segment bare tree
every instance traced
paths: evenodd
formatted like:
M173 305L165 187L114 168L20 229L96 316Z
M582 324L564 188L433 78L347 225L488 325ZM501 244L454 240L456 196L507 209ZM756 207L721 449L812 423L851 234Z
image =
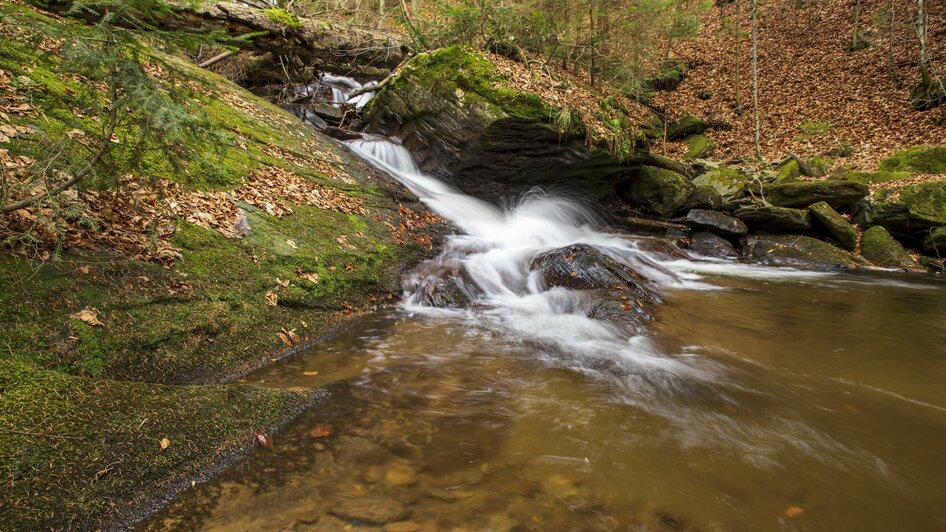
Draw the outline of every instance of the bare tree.
M751 5L751 28L752 50L752 92L754 123L754 136L755 154L757 159L762 160L762 155L760 141L760 121L758 91L759 82L758 75L758 0L752 0Z

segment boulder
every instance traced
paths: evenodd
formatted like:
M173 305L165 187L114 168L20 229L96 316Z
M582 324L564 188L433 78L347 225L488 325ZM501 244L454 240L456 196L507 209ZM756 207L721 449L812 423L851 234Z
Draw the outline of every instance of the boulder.
M945 226L932 229L924 241L924 247L926 251L935 256L942 257L946 257L946 226Z
M427 306L442 308L466 308L475 299L479 292L475 284L468 276L459 263L446 261L431 260L423 263L402 280L402 284L405 290L411 293L417 302Z
M940 274L946 272L946 261L942 258L923 256L919 256L919 262L929 273L938 273Z
M787 232L803 232L811 229L811 218L808 210L796 209L766 205L753 205L740 208L734 212L734 216L745 222L748 226L756 230Z
M723 207L723 198L715 188L708 186L698 186L682 206L680 210L685 211L696 208L703 209L717 210Z
M667 129L667 140L674 141L679 140L691 135L699 134L708 129L709 125L707 122L691 115L685 115L670 124Z
M933 174L946 173L946 146L932 147L915 146L898 152L880 163L879 168L880 172L905 172L927 174Z
M774 182L776 184L785 184L795 182L797 182L802 173L798 160L791 158L780 166L778 169L778 174Z
M765 188L764 195L767 202L777 206L786 207L806 207L819 202L825 202L834 208L844 207L855 203L869 194L867 186L863 184L847 180L827 180L823 181L806 181L772 185Z
M878 266L890 268L917 270L922 268L917 261L913 259L902 245L892 237L886 229L880 226L874 226L863 233L861 241L861 252L862 256Z
M634 207L661 216L668 217L681 208L696 188L684 175L668 170L648 165L644 165L626 185L620 189L621 196Z
M831 237L843 247L848 250L854 250L857 244L857 233L854 227L842 216L825 202L820 202L809 206L809 211L811 216L820 226L824 228Z
M745 235L748 231L746 224L739 219L717 211L698 209L692 209L687 214L685 220L685 224L692 229L703 230L726 237L737 238Z
M688 148L684 157L687 159L703 158L712 154L714 150L714 146L711 140L706 136L697 134L688 136L684 140L686 143Z
M724 167L719 167L710 170L694 179L693 184L697 186L709 186L717 190L724 199L728 200L740 197L745 194L746 184L748 179L747 176L733 169Z
M792 235L755 235L749 237L745 252L747 260L760 263L777 266L787 266L819 270L852 269L866 265L865 261L850 253L820 240L806 236Z
M691 233L689 245L689 250L700 255L716 258L728 258L736 255L736 251L731 243L725 239L712 233L701 231Z
M856 220L866 226L880 225L895 235L907 242L920 244L933 228L946 225L946 181L934 181L919 184L880 190L875 193L870 203L862 204L856 214Z

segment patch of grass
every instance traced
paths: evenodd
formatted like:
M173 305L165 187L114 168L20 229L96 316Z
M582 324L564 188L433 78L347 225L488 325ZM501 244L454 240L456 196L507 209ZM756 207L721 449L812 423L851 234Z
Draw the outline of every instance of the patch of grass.
M801 132L801 137L807 139L825 135L829 133L833 128L833 124L828 121L804 121L797 126Z

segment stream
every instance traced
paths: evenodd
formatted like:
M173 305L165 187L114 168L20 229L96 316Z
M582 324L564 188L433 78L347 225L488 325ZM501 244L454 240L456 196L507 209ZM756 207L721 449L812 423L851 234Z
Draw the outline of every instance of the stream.
M884 272L820 273L661 254L652 239L605 231L594 211L569 198L532 192L504 210L470 197L419 171L404 148L387 139L369 138L348 143L357 154L398 178L432 209L458 227L434 264L454 272L453 281L473 303L463 308L434 308L421 295L431 282L429 265L405 277L406 296L395 309L380 311L355 323L344 335L248 376L247 382L278 388L325 386L332 396L326 404L307 410L268 447L210 482L198 485L141 526L146 530L619 530L943 530L946 524L946 284L937 278ZM653 320L632 331L589 317L591 301L580 291L545 286L533 260L540 253L578 243L587 244L644 276L662 295Z

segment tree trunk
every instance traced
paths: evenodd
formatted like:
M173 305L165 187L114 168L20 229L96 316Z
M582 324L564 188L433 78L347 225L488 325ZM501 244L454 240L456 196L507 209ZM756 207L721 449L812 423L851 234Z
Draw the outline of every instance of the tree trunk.
M754 125L754 136L755 154L757 159L762 160L762 155L760 141L760 121L758 91L759 82L758 77L758 0L752 0L752 11L751 15L752 25L751 29L752 43L752 90Z
M852 34L851 51L857 51L861 49L862 41L861 42L860 27L861 0L856 0L854 15L854 26Z
M741 0L735 0L735 43L736 81L736 94L735 96L736 110L741 113L742 108L741 93L741 39L742 35L741 28Z

